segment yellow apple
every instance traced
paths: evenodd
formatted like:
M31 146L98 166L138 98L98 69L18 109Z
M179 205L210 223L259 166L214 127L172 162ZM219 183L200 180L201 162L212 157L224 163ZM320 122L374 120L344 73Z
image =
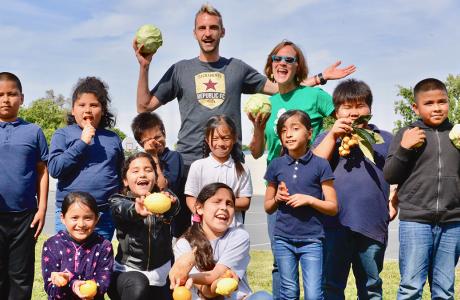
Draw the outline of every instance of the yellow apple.
M238 285L238 281L233 278L222 278L217 282L216 293L224 296L228 296L237 289Z
M81 294L86 298L93 298L96 296L97 292L97 285L95 281L93 280L86 280L84 284L80 285L79 289Z

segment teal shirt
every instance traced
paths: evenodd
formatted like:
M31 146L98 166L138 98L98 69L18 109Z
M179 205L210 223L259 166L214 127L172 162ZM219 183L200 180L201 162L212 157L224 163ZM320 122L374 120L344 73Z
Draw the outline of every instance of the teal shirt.
M312 125L312 138L310 144L314 141L316 137L323 129L323 118L329 116L334 111L334 107L331 95L319 88L301 86L290 92L285 94L278 93L270 97L272 107L271 111L271 115L267 123L265 130L265 138L268 152L267 163L268 164L275 158L279 156L281 151L281 143L276 132L276 125L279 117L288 110L297 109L306 112L310 117Z

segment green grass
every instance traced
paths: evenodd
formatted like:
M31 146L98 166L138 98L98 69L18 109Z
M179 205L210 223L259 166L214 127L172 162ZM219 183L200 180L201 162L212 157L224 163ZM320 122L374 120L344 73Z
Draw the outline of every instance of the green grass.
M251 288L255 291L264 290L271 292L271 278L272 256L270 251L255 251L251 251L251 261L248 268L248 277ZM383 290L384 292L383 299L396 299L396 294L399 283L399 271L397 262L390 262L385 262L385 264L381 276L383 280ZM41 275L41 257L42 245L46 238L46 237L41 236L38 241L36 247L35 279L32 297L32 299L47 299L47 296L43 288L43 279ZM356 299L356 287L355 289L353 274L349 278L346 291L345 290L346 299ZM456 295L459 295L460 283L460 270L457 268L456 275ZM430 299L428 287L426 284L424 291L423 299Z

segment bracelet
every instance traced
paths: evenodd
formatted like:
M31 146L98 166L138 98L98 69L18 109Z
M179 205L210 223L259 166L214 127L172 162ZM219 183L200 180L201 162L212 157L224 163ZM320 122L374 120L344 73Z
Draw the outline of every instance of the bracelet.
M319 79L321 85L325 85L327 82L328 81L324 78L322 73L319 73L317 76Z

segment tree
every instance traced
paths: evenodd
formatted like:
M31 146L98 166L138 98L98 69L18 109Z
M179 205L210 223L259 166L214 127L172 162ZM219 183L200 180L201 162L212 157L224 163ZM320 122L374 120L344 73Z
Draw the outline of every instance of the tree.
M110 130L114 132L118 135L121 140L124 140L125 139L127 135L122 131L118 128L114 127L116 128L111 128Z
M21 107L18 116L29 122L34 123L41 127L45 135L46 139L49 145L52 136L55 130L61 127L65 126L66 110L57 104L51 99L42 98L34 101L27 107Z
M401 128L410 124L414 122L418 117L415 113L412 108L413 102L414 104L413 88L407 88L402 86L398 86L399 90L398 95L402 97L402 99L395 102L395 113L400 115L403 119L395 121L395 127L394 132L398 131ZM460 75L455 76L450 74L444 82L447 88L449 99L449 119L453 124L460 123Z

